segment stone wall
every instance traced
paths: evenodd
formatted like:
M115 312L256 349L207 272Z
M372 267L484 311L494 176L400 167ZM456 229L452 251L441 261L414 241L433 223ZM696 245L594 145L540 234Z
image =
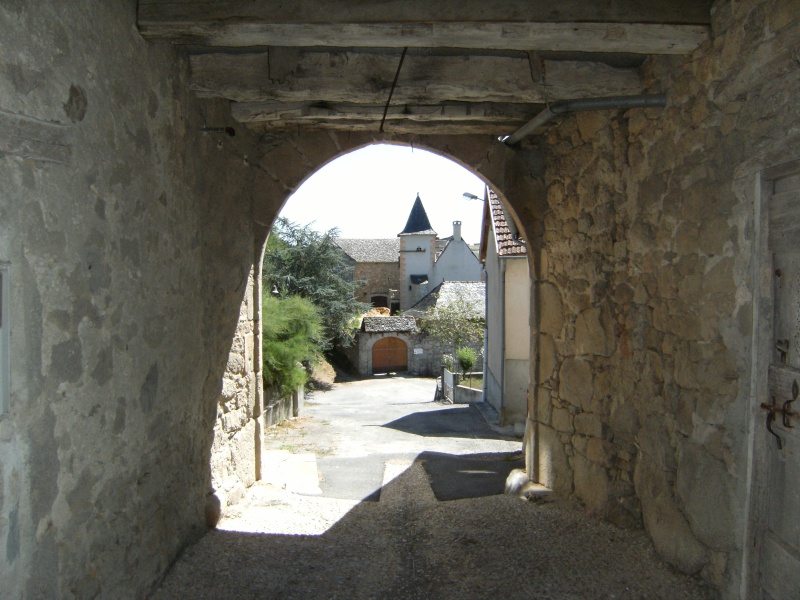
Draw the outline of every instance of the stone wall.
M211 484L210 457L219 397L240 406L252 404L250 359L230 358L245 355L254 321L249 317L240 325L240 308L248 290L258 240L252 226L251 169L247 164L257 140L238 127L236 138L200 133L200 127L234 125L225 112L213 105L199 105L188 92L188 63L172 46L147 43L135 32L135 2L2 2L0 12L0 262L10 265L11 391L9 412L0 416L0 595L11 598L143 598L187 542L205 530L204 506ZM223 379L236 382L234 396L223 390Z
M716 2L713 13L714 38L687 58L647 59L643 71L650 91L669 93L667 109L632 110L625 113L583 113L562 117L546 136L546 206L538 286L540 332L536 413L539 420L540 475L544 482L624 527L643 523L663 557L686 573L699 573L729 597L739 597L748 480L752 306L753 205L734 190L750 187L757 169L800 157L800 63L797 58L800 23L790 1Z
M360 281L364 281L364 284L358 287L355 293L356 300L369 304L372 293L389 294L390 289L395 290L394 295L394 299L399 299L400 272L399 261L392 263L357 263L355 267L355 280Z
M440 375L441 369L441 357L445 350L442 344L429 336L417 332L396 332L376 333L358 332L356 344L351 348L346 349L346 354L361 376L366 377L372 375L372 348L377 341L386 337L395 337L404 341L408 347L408 372L412 374L427 377L436 377ZM483 350L479 344L473 347L479 353ZM415 354L414 349L422 349L422 354ZM476 369L481 368L480 359Z

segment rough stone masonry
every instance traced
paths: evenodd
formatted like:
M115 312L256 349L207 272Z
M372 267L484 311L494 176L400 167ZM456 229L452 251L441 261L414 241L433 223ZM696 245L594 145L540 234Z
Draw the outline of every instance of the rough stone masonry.
M348 151L381 141L410 144L448 155L484 178L513 211L531 248L533 337L527 446L530 474L620 526L644 527L665 559L713 584L724 598L746 598L753 575L750 513L761 505L751 485L760 464L749 457L763 440L763 421L752 393L757 303L755 183L762 170L800 159L800 11L795 0L719 0L712 5L712 37L687 56L648 58L642 68L647 90L668 92L667 108L567 115L556 119L547 133L511 149L488 135L422 135L300 130L259 136L231 119L226 104L195 98L189 90L187 52L162 42L145 41L136 31L136 2L8 2L0 4L0 260L10 292L11 395L0 419L0 580L9 598L144 598L184 546L204 531L207 498L233 502L259 474L259 438L266 421L259 370L259 266L267 231L288 195L324 163ZM234 138L218 129L235 127Z

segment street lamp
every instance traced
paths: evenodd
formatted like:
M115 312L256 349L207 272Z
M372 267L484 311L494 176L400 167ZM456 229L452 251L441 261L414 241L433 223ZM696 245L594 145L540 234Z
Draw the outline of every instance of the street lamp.
M462 195L464 199L469 200L482 200L478 196L469 192L464 192Z

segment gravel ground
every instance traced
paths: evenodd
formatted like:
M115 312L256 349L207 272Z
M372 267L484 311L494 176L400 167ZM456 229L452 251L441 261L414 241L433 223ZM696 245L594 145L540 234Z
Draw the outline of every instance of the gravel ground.
M385 477L378 501L293 494L282 486L259 483L251 488L246 499L212 531L182 554L152 599L371 598L445 599L498 598L564 599L704 599L717 597L691 579L675 572L661 562L643 532L619 529L597 518L587 516L571 504L562 501L534 504L503 494L438 501L432 489L424 453L408 456L409 439L395 436L394 443L403 450L386 459L386 471L396 478ZM273 431L272 446L302 447L303 451L315 450L311 439L319 439L324 456L353 452L351 440L346 417L330 418L336 402L357 421L359 412L331 392L318 395L301 424ZM449 440L453 448L463 448L464 437L519 448L515 440L499 440L481 423L472 431L448 437L438 432L433 444L435 452L445 452ZM371 442L387 453L388 444L377 437ZM413 443L427 449L425 436L403 432L420 438ZM407 412L419 414L421 405L408 403ZM360 383L337 386L336 393L347 394L349 387ZM421 408L439 415L441 404ZM396 393L388 395L387 404L398 405ZM333 422L338 420L345 433L336 434ZM376 394L366 387L368 400L374 404ZM325 435L315 436L318 427L325 427Z

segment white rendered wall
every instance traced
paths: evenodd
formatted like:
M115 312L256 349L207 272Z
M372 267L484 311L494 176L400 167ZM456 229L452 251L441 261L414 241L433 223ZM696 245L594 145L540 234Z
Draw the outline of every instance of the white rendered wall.
M407 310L432 289L433 261L435 241L435 235L400 235L400 288L401 310ZM429 275L429 284L419 285L411 284L410 275ZM422 251L415 251L418 247Z
M464 241L460 239L450 241L434 265L433 278L431 282L434 287L444 280L451 281L481 281L483 268L480 262Z

